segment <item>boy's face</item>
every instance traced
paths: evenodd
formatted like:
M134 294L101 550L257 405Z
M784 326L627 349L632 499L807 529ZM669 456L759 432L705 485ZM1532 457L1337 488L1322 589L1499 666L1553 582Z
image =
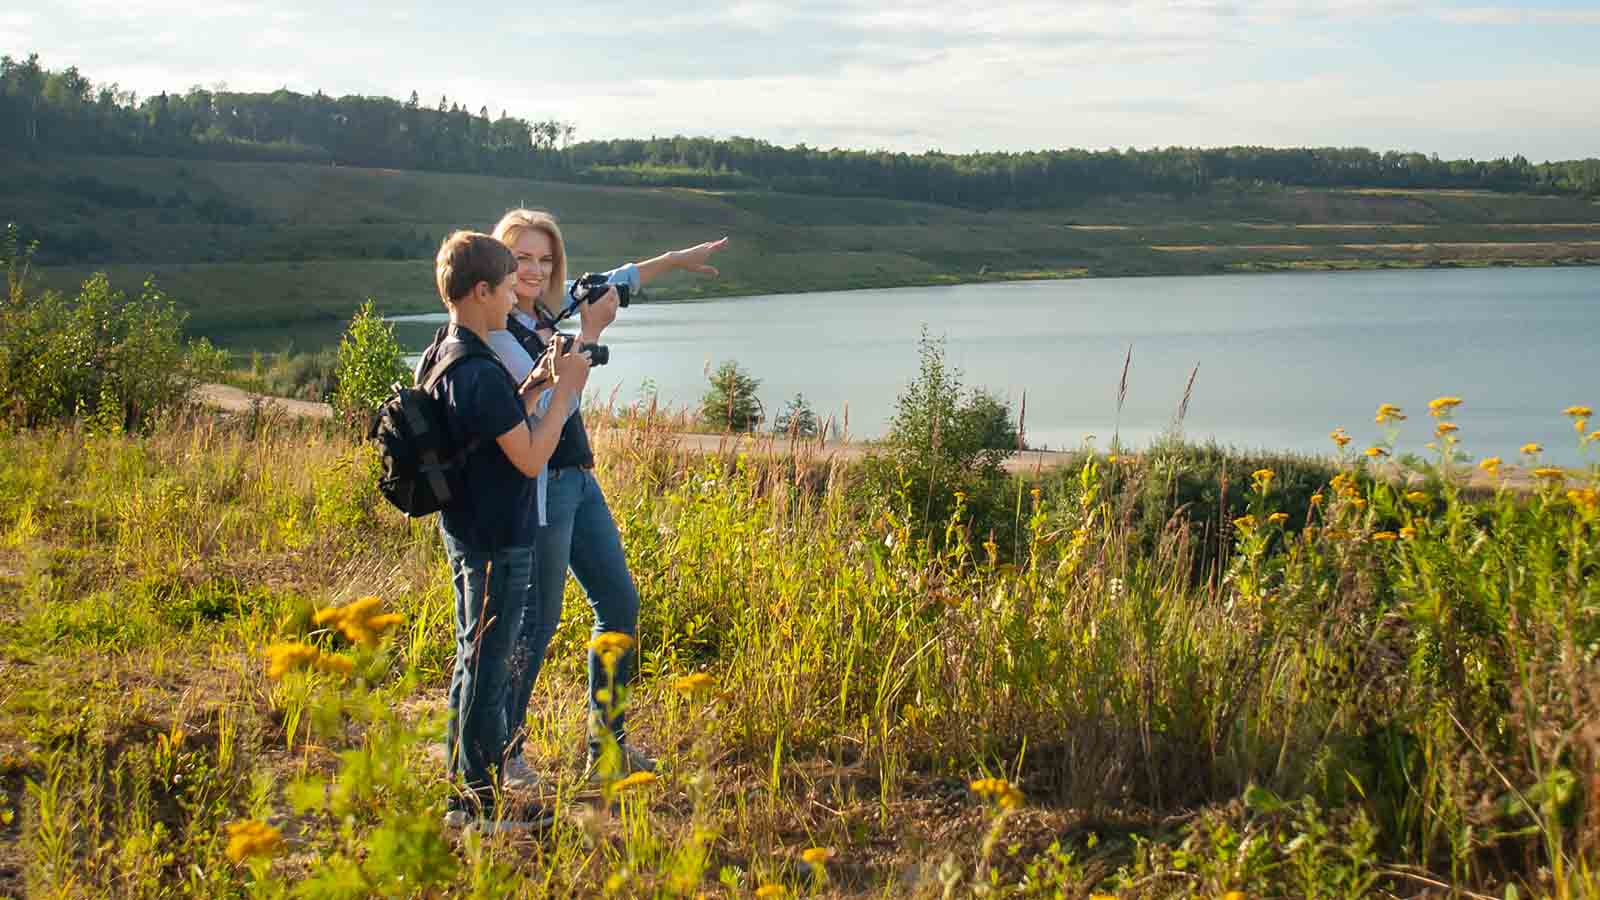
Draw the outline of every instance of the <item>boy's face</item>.
M517 301L516 287L517 283L516 272L501 278L499 283L490 288L487 306L491 322L492 330L505 330L508 316Z

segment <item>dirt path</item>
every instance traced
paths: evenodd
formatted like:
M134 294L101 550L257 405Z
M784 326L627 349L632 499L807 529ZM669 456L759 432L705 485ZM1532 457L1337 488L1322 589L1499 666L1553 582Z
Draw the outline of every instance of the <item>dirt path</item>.
M737 453L799 455L823 462L834 460L849 462L863 459L871 447L862 443L812 439L793 441L787 437L768 434L731 435L677 432L670 435L679 448L704 453ZM199 388L201 403L234 413L247 412L253 403L271 404L296 417L332 418L332 410L328 404L255 394L229 385L207 384ZM1512 465L1503 465L1495 476L1474 468L1468 469L1468 488L1492 492L1502 480L1509 488L1521 491L1532 490L1535 480L1528 470ZM1044 450L1028 450L1016 453L1004 463L1004 468L1011 473L1030 473L1054 468L1073 461L1076 453ZM596 424L589 427L596 438L604 440L616 428ZM1397 465L1388 463L1378 469L1395 475L1401 474ZM1420 481L1419 476L1407 475L1409 481Z

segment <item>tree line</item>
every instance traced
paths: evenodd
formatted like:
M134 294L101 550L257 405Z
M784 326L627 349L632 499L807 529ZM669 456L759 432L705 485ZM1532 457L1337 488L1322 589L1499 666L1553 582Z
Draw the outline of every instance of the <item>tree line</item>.
M113 84L94 84L74 66L58 72L43 68L34 54L23 60L0 58L0 149L36 153L116 154L304 162L532 177L620 185L742 188L837 196L871 196L977 208L1050 208L1102 195L1145 193L1192 194L1219 185L1482 189L1600 196L1600 158L1533 164L1525 157L1447 160L1421 153L1347 148L1222 147L915 154L776 145L759 139L664 137L573 142L575 125L555 120L531 121L480 107L476 113L444 96L433 106L424 106L415 91L405 102L386 97L307 95L283 89L268 93L232 92L222 86L140 97Z

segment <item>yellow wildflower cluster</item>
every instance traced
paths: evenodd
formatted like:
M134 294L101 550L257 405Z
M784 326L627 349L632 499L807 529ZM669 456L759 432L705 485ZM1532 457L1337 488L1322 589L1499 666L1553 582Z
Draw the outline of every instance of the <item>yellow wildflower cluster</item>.
M1417 535L1417 529L1411 526L1405 526L1399 529L1399 536L1403 539L1409 540L1414 539Z
M1444 438L1458 431L1460 427L1452 422L1444 421L1437 424L1435 430L1436 437Z
M1310 495L1309 502L1312 507L1320 506L1324 499L1324 495L1320 492L1317 492Z
M1338 447L1342 449L1352 441L1351 437L1341 426L1331 431L1329 436Z
M1422 491L1412 491L1405 494L1405 499L1414 505L1419 506L1427 506L1431 504L1431 499L1430 495Z
M1570 502L1576 507L1590 511L1600 508L1600 492L1595 487L1569 490L1566 495Z
M1359 492L1355 478L1347 473L1342 472L1335 475L1330 482L1330 486L1338 497L1347 500L1351 500L1356 498Z
M263 857L273 855L281 845L283 840L279 830L255 819L228 824L227 829L229 839L225 852L229 859L236 864L250 857Z
M759 887L755 892L756 898L780 898L786 896L787 890L783 885L772 883Z
M313 668L333 674L348 675L353 669L353 662L346 657L335 654L327 654L313 646L297 642L286 642L270 645L266 651L268 677L276 681L290 672L306 668Z
M1491 475L1496 474L1502 462L1502 458L1495 456L1485 458L1478 463L1478 467L1482 470Z
M1364 452L1366 456L1375 459L1390 456L1389 451L1381 446L1374 445L1367 448Z
M314 618L315 624L335 628L352 642L373 647L380 642L385 631L404 621L404 616L397 613L380 613L382 602L377 596L366 596L341 607L334 607L318 611Z
M715 682L710 675L703 673L694 673L679 678L674 681L673 686L677 692L686 696L694 696L706 693L715 688Z
M1449 415L1455 407L1461 405L1463 399L1453 396L1441 396L1429 402L1430 417L1441 418Z
M1233 525L1238 529L1242 531L1249 531L1253 530L1257 527L1258 522L1254 515L1244 515L1233 520Z
M811 847L802 852L801 857L802 861L813 867L820 866L824 864L834 856L834 852L831 848L815 847Z
M615 782L612 786L613 790L619 792L625 791L654 784L658 779L654 773L643 771L635 771Z
M1276 525L1282 525L1286 523L1289 517L1287 513L1282 511L1272 513L1267 517L1267 521L1271 524Z
M1565 480L1566 476L1566 472L1562 469L1557 467L1541 467L1534 470L1532 474L1537 478L1555 481Z
M1585 419L1593 416L1593 409L1587 406L1577 405L1567 407L1562 412L1569 417L1580 419Z
M1540 453L1544 450L1540 444L1534 442L1530 442L1525 444L1520 448L1520 452L1525 455L1532 455Z
M1382 424L1393 421L1402 421L1406 420L1407 416L1403 414L1400 407L1387 403L1380 405L1375 416L1375 423Z
M973 781L970 786L972 791L985 799L992 800L1005 809L1015 809L1020 807L1024 801L1023 794L1005 779L997 778L984 778Z
M1271 484L1275 477L1275 472L1268 468L1261 468L1252 473L1252 480L1254 485L1257 490L1264 493L1269 489Z
M1392 542L1398 539L1398 535L1394 532L1385 530L1376 532L1372 534L1371 539L1378 542Z

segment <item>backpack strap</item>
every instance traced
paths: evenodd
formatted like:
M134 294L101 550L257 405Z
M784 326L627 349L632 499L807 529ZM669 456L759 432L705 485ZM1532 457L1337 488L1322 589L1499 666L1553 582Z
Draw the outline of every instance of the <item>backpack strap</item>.
M426 393L456 365L470 358L484 358L492 360L510 380L511 375L497 355L484 346L446 337L428 348L434 355L422 369L416 387ZM448 459L442 459L432 448L422 451L419 473L428 479L435 496L445 503L451 497L444 471L460 465L483 444L482 437L471 440ZM429 431L428 422L416 407L406 407L408 424L414 436L420 437ZM448 330L441 329L439 337Z

